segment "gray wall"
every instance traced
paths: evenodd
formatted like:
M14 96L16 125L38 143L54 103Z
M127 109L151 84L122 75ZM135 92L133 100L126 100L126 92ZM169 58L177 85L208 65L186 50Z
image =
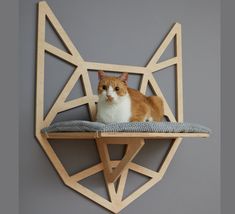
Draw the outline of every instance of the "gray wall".
M235 8L235 1L229 0L223 1L221 3L221 72L221 81L221 142L223 142L221 145L221 210L222 214L228 214L234 212L234 197L235 187L234 183L235 177L235 169L234 165L235 161L235 157L233 153L235 151L234 136L234 128L233 124L235 120L235 114L233 114L235 107L235 99L231 99L231 96L227 96L230 92L235 85L234 83L235 75L233 71L234 61L234 55L235 43L231 41L233 41L235 37L235 29L231 28L235 16L233 8Z
M153 214L157 212L161 214L192 214L196 213L219 214L220 210L220 86L220 4L219 0L188 0L136 1L132 0L114 1L102 0L98 1L48 0L49 4L74 43L78 48L83 58L90 61L135 65L144 65L174 22L181 22L183 29L184 100L185 111L185 121L204 124L212 129L213 133L209 139L184 139L163 180L125 209L121 213L144 213ZM24 214L61 213L109 213L104 209L66 187L62 183L34 137L35 70L36 14L36 1L20 0L20 40L21 50L20 59L21 63L20 72L20 147L20 213ZM80 170L100 161L93 142L50 142L70 173ZM70 65L63 63L48 55L46 61L46 68L48 72L46 79L46 102L45 107L47 110L73 69ZM149 141L135 160L135 161L151 168L156 169L170 142L155 142ZM174 82L172 69L167 69L156 75L159 83L171 106L174 107L173 87ZM92 178L82 182L101 195L106 196L103 186L102 175L97 175ZM58 116L56 120L73 119L89 119L84 107ZM147 179L132 173L128 179L127 195ZM59 41L53 33L49 26L47 26L47 37L50 42L62 48ZM111 147L112 157L117 158L121 155L122 149ZM130 87L138 87L138 76L130 76ZM72 93L71 98L82 94L79 84ZM91 77L95 90L97 82L96 74L91 71ZM164 57L170 56L173 50L168 50Z
M1 175L0 190L0 213L6 213L17 214L19 209L18 204L19 189L18 182L18 162L19 158L18 153L18 140L19 136L18 129L19 111L18 106L18 71L19 65L18 56L19 52L18 39L19 39L18 35L19 29L18 24L19 14L18 1L7 0L9 1L0 1L0 25L1 31L0 48L0 63L1 67L0 76L0 101L1 99L0 116L1 120L0 125L0 170L2 171Z

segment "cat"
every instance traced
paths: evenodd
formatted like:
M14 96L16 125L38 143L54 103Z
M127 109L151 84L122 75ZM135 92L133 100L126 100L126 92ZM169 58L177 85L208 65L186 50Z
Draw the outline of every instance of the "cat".
M98 71L98 76L99 80L98 87L98 94L99 98L97 107L96 122L109 123L134 122L161 121L164 115L164 108L162 99L158 96L146 96L141 93L137 90L128 87L127 83L128 77L128 73L123 73L118 77L107 76L103 71Z

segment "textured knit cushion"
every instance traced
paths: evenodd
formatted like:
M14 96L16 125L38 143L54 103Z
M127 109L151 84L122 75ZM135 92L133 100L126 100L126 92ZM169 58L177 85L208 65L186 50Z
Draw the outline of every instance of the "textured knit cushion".
M118 123L104 124L104 123L85 121L77 120L70 121L58 122L53 124L41 130L43 133L56 132L92 132L96 131L109 132L148 132L169 133L210 133L210 129L201 125L189 123L164 122L136 122Z

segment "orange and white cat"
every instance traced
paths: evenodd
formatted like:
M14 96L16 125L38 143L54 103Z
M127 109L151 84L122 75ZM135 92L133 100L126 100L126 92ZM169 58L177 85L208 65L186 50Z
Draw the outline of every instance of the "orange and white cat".
M163 117L164 113L163 102L161 98L157 96L150 96L148 97L136 90L128 87L127 82L128 77L128 73L124 73L118 77L114 77L106 76L103 71L99 71L98 74L99 79L98 90L99 99L98 101L96 118L98 122L107 123L134 122L157 121L161 121Z

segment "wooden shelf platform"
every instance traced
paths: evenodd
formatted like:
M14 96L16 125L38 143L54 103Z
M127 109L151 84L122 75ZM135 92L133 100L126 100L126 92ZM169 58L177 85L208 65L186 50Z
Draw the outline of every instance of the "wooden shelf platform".
M201 138L205 138L209 137L209 133L157 133L133 132L53 132L45 134L45 135L47 139L67 139L65 140L74 139L88 139L109 138L133 138L154 139L166 139L185 138L185 137L192 138L196 138L194 137Z

